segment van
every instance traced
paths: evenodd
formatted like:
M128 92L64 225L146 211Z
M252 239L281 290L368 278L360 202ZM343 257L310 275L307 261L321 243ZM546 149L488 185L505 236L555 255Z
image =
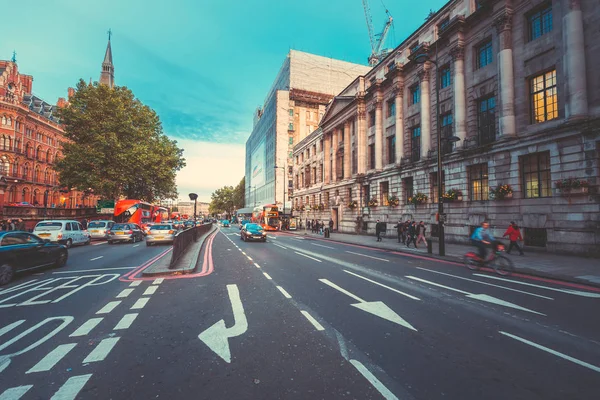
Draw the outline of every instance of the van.
M40 221L35 227L33 233L41 238L50 240L51 242L63 244L69 248L75 244L88 244L91 242L91 238L78 221L74 220L46 220L44 221Z

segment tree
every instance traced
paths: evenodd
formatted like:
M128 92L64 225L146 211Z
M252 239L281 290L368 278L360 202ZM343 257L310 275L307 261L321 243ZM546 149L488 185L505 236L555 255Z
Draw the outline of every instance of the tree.
M245 177L243 177L241 181L239 183L235 188L234 190L233 197L234 208L237 209L243 208L245 204Z
M185 166L182 149L177 147L177 142L168 138L163 132L160 120L154 110L143 104L125 87L111 88L105 85L87 84L80 80L68 106L60 110L60 118L68 140L63 143L63 156L57 163L56 168L60 175L60 181L62 185L82 190L91 188L98 195L105 198L114 199L123 196L127 198L140 199L151 202L159 198L177 198L175 178L177 172Z
M224 186L211 194L211 202L209 206L209 212L213 214L222 213L226 213L231 216L235 209L234 202L234 190L233 186Z

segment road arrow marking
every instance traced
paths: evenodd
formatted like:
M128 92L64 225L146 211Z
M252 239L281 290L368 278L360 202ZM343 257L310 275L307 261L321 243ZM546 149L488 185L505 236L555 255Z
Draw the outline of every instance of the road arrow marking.
M406 276L407 278L429 284L435 286L443 288L463 294L467 297L486 302L501 305L507 307L529 312L540 315L545 316L545 314L537 312L503 300L484 294L474 294L461 290L450 287L426 280L412 276Z
M413 326L397 314L384 303L380 301L368 302L355 295L326 279L318 279L323 283L337 290L358 301L360 303L352 304L352 306L372 314L389 321L400 325L412 330L417 331Z
M228 341L228 338L239 336L247 331L248 325L243 306L240 297L237 285L232 284L227 286L229 297L232 305L232 309L234 317L234 325L230 328L226 328L224 319L219 321L198 335L198 338L202 341L212 350L226 362L231 364L231 354Z

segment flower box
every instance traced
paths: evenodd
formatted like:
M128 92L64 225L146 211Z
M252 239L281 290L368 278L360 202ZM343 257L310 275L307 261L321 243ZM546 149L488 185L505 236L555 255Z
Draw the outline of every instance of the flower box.
M504 184L506 185L499 185L495 188L490 187L489 190L489 195L490 199L497 200L513 199L513 191L512 187L508 184Z
M587 195L589 192L589 187L585 186L586 187L582 187L567 189L557 189L562 196L583 195Z
M408 203L411 204L415 205L424 204L427 202L428 198L425 194L419 192L413 196L408 198Z

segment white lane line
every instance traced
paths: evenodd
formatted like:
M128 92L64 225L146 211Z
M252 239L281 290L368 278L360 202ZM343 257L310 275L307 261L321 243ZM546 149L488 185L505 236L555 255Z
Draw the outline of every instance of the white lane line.
M370 258L375 259L382 261L389 262L389 260L377 257L366 255L367 254L358 253L350 251L346 251L346 253L348 253L361 256Z
M243 250L242 253L243 255L247 255L246 254Z
M103 361L105 359L116 344L119 341L120 337L114 337L108 338L102 340L98 344L83 361L83 364L87 363Z
M360 362L354 359L351 359L350 362L371 384L386 400L398 400L398 398L380 381Z
M149 299L150 298L139 298L131 308L133 310L138 309L142 309L147 303Z
M27 320L19 320L1 328L0 329L0 336L1 336L9 332L20 325L26 321Z
M90 261L94 261L102 258L105 256L100 256L90 259Z
M249 256L247 256L248 260L253 261L253 259Z
M269 236L271 235L267 236L272 239L277 239L277 237L273 236Z
M260 269L261 268L259 264L255 263L254 264L255 266Z
M311 256L309 256L305 254L298 252L295 251L296 254L300 255L313 260L318 262L322 262L322 260L320 260Z
M122 302L120 301L112 301L108 303L105 306L97 312L95 313L98 314L105 314L109 313Z
M284 295L284 297L289 299L292 298L286 290L280 286L276 286L279 291Z
M139 286L142 282L141 280L136 280L138 281L134 281L128 286L132 287L136 287Z
M88 334L93 329L104 319L103 317L99 317L97 318L92 318L88 320L84 323L71 334L70 333L69 337L75 337L84 336Z
M421 299L411 295L396 289L370 279L357 274L347 270L342 270L345 272L352 275L367 281L385 288L415 300L419 300Z
M115 297L118 298L125 298L129 296L134 290L135 289L130 288L126 289L125 289Z
M125 314L113 329L114 330L119 330L128 329L137 317L139 313L133 313L129 314Z
M273 245L283 249L286 249L287 251L287 247L285 247L275 243L273 243Z
M268 280L272 280L272 279L269 274L268 274L265 272L263 272L263 274Z
M500 288L507 290L525 294L546 299L553 300L553 298L532 293L502 286L496 285L490 283L484 282L479 281L450 274L419 267L416 268L419 269L430 272L448 276L464 280L481 284L495 287Z
M324 327L305 310L300 310L301 312L312 325L319 331L323 331L324 329Z
M70 377L60 388L53 396L50 400L74 400L90 378L93 374L85 374L87 375L82 375Z
M48 371L52 368L72 350L76 345L76 343L71 343L67 344L63 344L58 346L49 353L30 369L25 373L27 374L37 372L41 372Z
M471 293L457 289L426 280L417 277L411 276L406 276L407 278L425 283L447 289L448 290L457 292L466 295L470 295Z
M94 246L106 244L107 242L105 241L103 242L93 243L92 245Z
M511 334L503 331L499 331L499 333L539 349L547 352L561 358L592 370L596 372L600 372L600 367L590 364L567 355L538 344L528 340Z
M311 243L312 245L325 248L331 249L335 249L335 248L328 246L323 245L314 243Z
M162 283L163 283L164 279L165 278L158 278L154 280L153 283L153 284L158 285Z
M553 291L586 297L593 298L600 298L600 294L575 290L565 289L561 289L549 287L523 282L498 277L490 276L482 274L473 274L473 275L482 277L490 279L494 279L507 282L528 286L540 288Z
M53 274L70 274L88 272L102 271L121 270L126 269L128 270L138 268L136 267L115 267L113 268L101 268L97 269L77 270L61 271L53 272Z
M330 281L326 279L319 279L319 281L343 293L356 300L361 303L367 302L366 301L355 295L342 288Z
M0 395L0 400L16 400L20 399L23 395L33 387L33 385L25 385L21 386L10 388L6 390L1 394Z
M155 293L158 288L158 286L149 286L145 291L143 294L144 295L151 295Z
M136 244L132 246L134 248L140 246L140 244Z

